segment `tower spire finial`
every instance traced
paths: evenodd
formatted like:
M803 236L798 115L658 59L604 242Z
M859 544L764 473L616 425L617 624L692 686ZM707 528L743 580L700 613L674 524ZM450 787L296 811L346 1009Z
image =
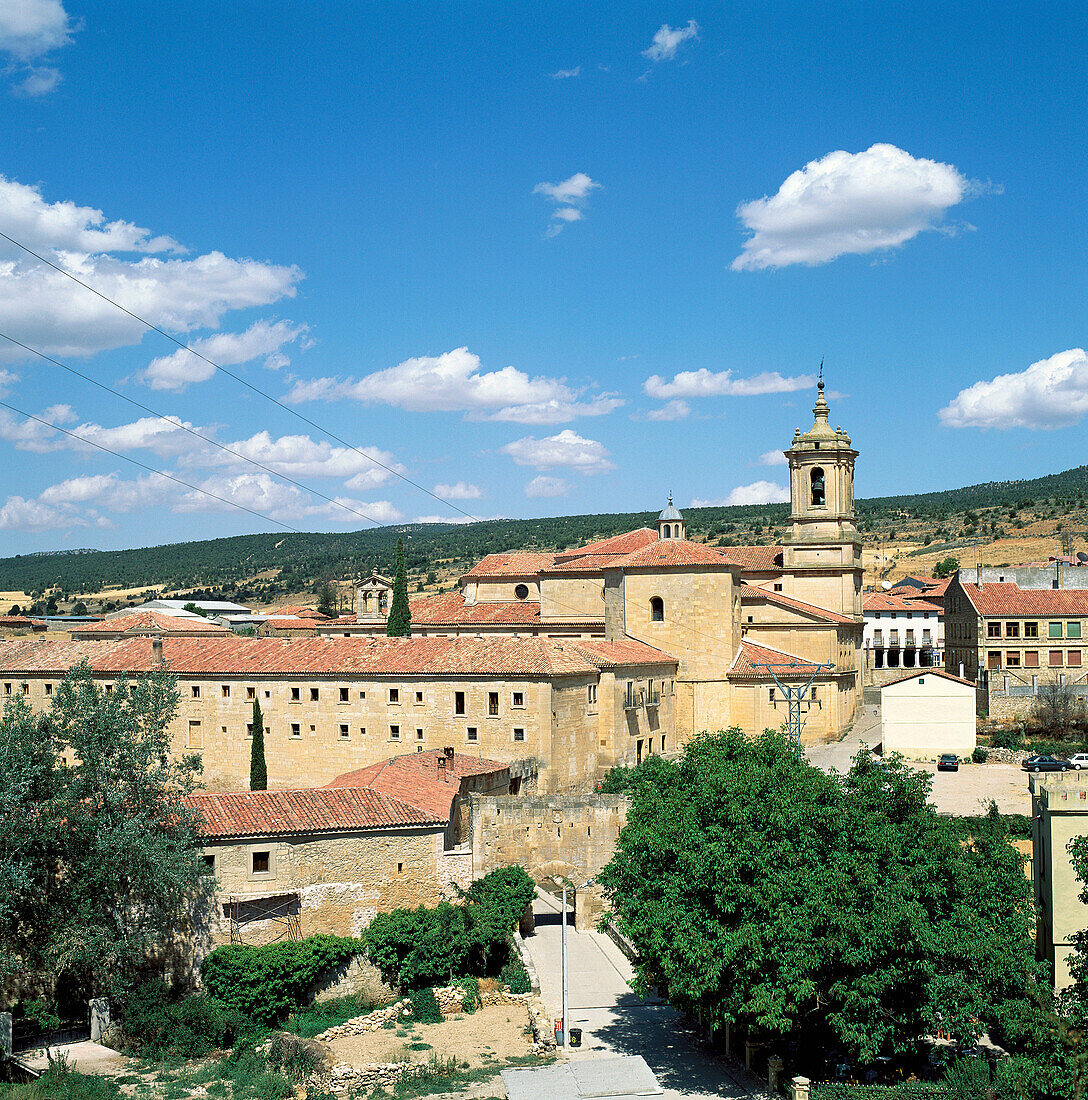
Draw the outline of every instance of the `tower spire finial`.
M818 380L818 388L821 392L824 389L823 374L824 359L821 357Z

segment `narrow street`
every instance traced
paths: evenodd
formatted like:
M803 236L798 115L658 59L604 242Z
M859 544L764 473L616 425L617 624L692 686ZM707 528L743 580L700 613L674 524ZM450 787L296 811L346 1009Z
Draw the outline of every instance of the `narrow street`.
M759 1081L737 1066L706 1051L681 1016L659 999L638 997L628 985L634 975L629 962L612 940L598 932L577 932L572 923L568 925L568 997L571 1026L582 1029L582 1047L568 1050L571 1061L619 1055L641 1055L654 1071L669 1100L708 1100L720 1097L730 1100L764 1095ZM537 930L525 940L537 971L544 1001L554 1020L561 1015L561 929L558 903L539 892L534 907Z

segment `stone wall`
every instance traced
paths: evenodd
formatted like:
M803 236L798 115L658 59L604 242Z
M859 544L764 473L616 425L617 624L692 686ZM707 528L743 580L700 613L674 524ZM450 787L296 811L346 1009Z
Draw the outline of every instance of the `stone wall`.
M522 865L536 881L550 883L553 876L561 876L578 885L595 876L611 858L630 805L626 798L616 795L523 798L517 797L473 796L471 803L472 825L473 878L478 878L497 868L510 865ZM593 927L602 909L602 895L596 887L577 892L576 927L583 930Z

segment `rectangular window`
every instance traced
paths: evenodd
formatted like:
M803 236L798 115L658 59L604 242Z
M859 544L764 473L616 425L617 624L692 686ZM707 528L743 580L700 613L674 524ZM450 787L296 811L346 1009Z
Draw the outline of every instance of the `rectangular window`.
M1016 651L1010 651L1006 653L1006 667L1020 667L1020 653Z
M419 705L424 703L424 693L421 691L415 691L415 703Z
M113 694L114 685L110 684L103 685L105 694ZM29 685L25 681L22 685L22 690L24 695L29 694Z
M478 742L478 727L468 727L466 733L467 741L472 742Z
M992 669L1001 669L1001 655L1000 651L987 651L987 668Z
M9 682L4 682L4 695L9 696L12 694L12 684Z
M1066 637L1072 639L1077 639L1081 638L1081 621L1069 621L1066 625Z
M390 740L400 740L400 729L399 725L390 725Z
M1024 622L1024 638L1038 638L1039 634L1038 626L1039 627L1038 622Z
M246 722L246 733L247 737L252 738L253 734L253 722Z
M1080 667L1082 662L1081 659L1081 650L1068 650L1066 656L1066 662L1068 667Z
M388 700L389 704L399 704L400 700L398 688L390 688L388 691Z
M211 854L205 854L203 857L203 862L207 873L214 874L215 866L215 856Z
M465 715L466 699L464 691L454 691L454 712L455 716L461 716Z
M253 701L256 696L256 689L253 687L246 687L246 701Z
M416 741L424 741L424 730L421 728L416 728Z
M359 693L359 697L361 701L366 699L366 691L362 689Z
M768 700L771 704L775 703L776 699L776 690L773 686L767 690L769 691Z
M524 692L512 692L512 706L518 708L524 707Z
M1001 635L1001 628L999 622L987 622L987 637L992 638L999 638Z
M525 738L525 732L523 728L514 728L513 733L513 740L516 742L524 742Z
M191 690L191 694L192 698L200 698L200 685L192 685Z
M1063 626L1062 622L1049 622L1048 627L1048 637L1053 639L1055 638L1063 638Z
M319 689L312 687L310 690L310 701L319 701Z
M1007 622L1005 626L1006 638L1018 638L1020 626L1018 622Z
M296 703L300 702L300 688L296 687L290 687L290 700L292 703Z
M48 682L44 684L45 696L51 696L53 692L53 684Z
M222 685L221 690L221 694L223 698L230 698L231 690L229 685Z
M202 723L198 720L190 720L188 726L188 748L200 749L203 748L203 740Z
M301 735L301 728L300 723L291 723L291 736L294 738L299 738Z
M598 686L595 684L589 684L587 691L588 702L591 704L597 703L597 697Z
M1049 667L1063 667L1063 652L1060 650L1049 650Z
M340 724L339 729L339 735L341 740L345 740L349 739L349 726L346 724Z
M775 583L773 586L773 592L783 592L783 585L780 583Z
M499 692L488 692L488 716L499 716Z
M339 702L344 703L349 703L349 690L346 686L339 689Z
M266 851L252 852L252 872L255 874L265 874L270 872L270 852Z
M1038 651L1033 650L1029 650L1024 652L1024 667L1036 668L1039 667L1039 655Z

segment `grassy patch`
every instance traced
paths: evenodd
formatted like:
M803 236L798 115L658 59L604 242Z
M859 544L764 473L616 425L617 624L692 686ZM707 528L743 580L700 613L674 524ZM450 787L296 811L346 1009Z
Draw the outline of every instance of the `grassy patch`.
M284 1030L289 1031L304 1038L310 1038L354 1018L365 1015L383 1006L360 995L353 995L319 1002L315 1002L305 1007L296 1009L284 1026Z
M5 1100L120 1100L122 1093L113 1081L102 1077L84 1075L55 1064L40 1079L24 1084L0 1084L0 1099Z

